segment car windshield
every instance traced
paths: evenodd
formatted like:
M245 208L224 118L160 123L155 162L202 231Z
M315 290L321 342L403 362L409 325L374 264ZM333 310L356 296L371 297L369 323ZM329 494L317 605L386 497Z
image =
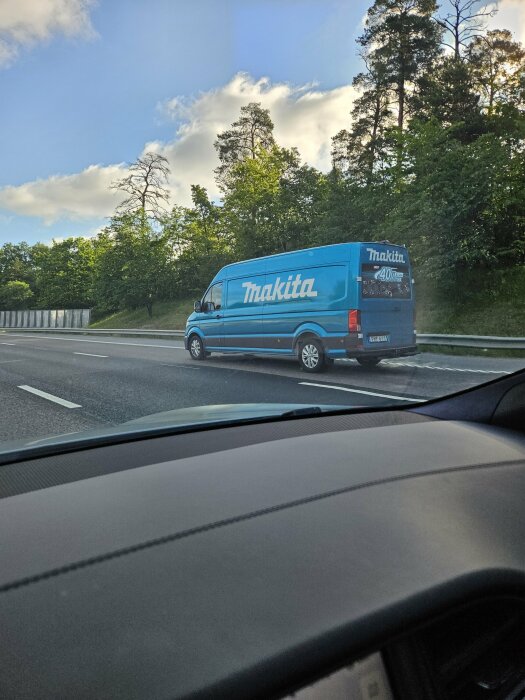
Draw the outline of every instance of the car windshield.
M525 3L514 0L259 0L129 2L125 0L3 0L0 4L1 159L0 176L0 451L111 434L355 409L417 405L523 370L525 357Z

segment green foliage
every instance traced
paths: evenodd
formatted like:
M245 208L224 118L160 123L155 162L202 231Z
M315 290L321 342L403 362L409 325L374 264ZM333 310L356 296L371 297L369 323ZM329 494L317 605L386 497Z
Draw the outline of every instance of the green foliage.
M209 200L206 189L195 184L192 188L193 208L175 207L165 225L167 234L178 252L175 266L175 290L182 295L190 294L199 297L219 268L233 260L230 237L223 223L223 209Z
M135 214L128 214L113 218L110 225L99 237L97 244L100 252L95 277L95 295L101 307L108 311L129 307L135 308L143 305L151 316L154 301L168 296L172 275L173 250L168 233L163 229L157 232L151 223L143 217L141 209Z
M509 30L492 30L481 36L475 37L468 49L468 59L477 85L483 98L483 102L489 114L493 112L496 103L514 103L523 107L525 103L523 99L523 77L525 69L525 51L520 43L513 41L512 34Z
M24 308L31 304L31 300L33 299L33 294L28 283L24 281L13 280L3 284L0 288L0 307L5 310L14 310Z
M423 121L434 120L442 126L453 130L455 137L464 140L472 140L483 132L484 120L480 110L480 97L475 90L475 83L472 69L466 62L450 57L445 57L435 65L431 71L424 74L418 80L418 89L412 100L413 117Z
M234 233L233 242L236 253L240 259L260 256L299 248L309 243L312 224L323 197L324 178L318 171L301 163L298 152L274 146L270 149L259 148L255 158L249 158L239 163L232 169L229 188L224 200L224 217L228 229Z
M93 306L93 280L95 260L95 251L93 243L88 239L77 237L54 243L52 247L43 246L33 254L36 266L36 286L38 297L38 304L43 308L80 308Z
M404 126L405 113L409 96L408 91L409 85L432 66L440 51L441 29L432 16L437 10L436 0L376 0L367 13L365 30L359 41L368 59L370 73L378 77L382 85L394 93L397 106L397 125L401 130Z
M274 126L268 110L261 107L260 103L251 103L241 108L240 118L232 124L231 129L224 131L218 135L214 145L221 163L215 171L218 183L222 190L227 190L231 171L237 164L251 158L255 159L259 148L270 149L275 143L273 133Z

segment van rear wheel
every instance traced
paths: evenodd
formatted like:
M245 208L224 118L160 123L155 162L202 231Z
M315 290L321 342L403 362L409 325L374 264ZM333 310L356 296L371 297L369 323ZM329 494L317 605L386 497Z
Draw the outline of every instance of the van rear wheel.
M305 371L314 373L323 371L325 367L325 356L323 347L321 342L314 338L308 338L300 344L298 356L301 368Z
M357 358L358 363L364 367L366 367L371 368L376 366L381 362L381 358L369 357L361 357Z
M206 353L202 339L196 334L193 334L189 339L188 344L188 348L192 359L200 361L205 359L208 353Z

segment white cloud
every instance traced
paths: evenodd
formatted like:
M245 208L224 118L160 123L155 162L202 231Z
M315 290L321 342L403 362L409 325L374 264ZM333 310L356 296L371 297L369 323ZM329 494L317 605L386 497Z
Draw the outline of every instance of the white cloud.
M312 85L296 87L283 83L272 84L267 78L256 80L245 74L239 74L221 88L202 93L192 99L176 97L162 105L162 111L177 123L175 138L168 142L149 142L143 150L160 152L168 158L172 172L170 187L172 194L172 203L186 205L190 203L190 184L200 184L207 188L212 197L218 197L219 193L214 180L213 171L217 164L216 153L213 144L217 134L238 118L241 107L252 101L259 102L272 113L277 143L285 147L297 146L301 155L306 162L322 170L330 169L330 138L341 129L348 126L355 90L349 85L323 91ZM16 186L0 189L0 207L17 214L41 217L47 224L61 218L78 218L110 215L119 200L119 194L108 190L109 184L122 176L125 170L123 165L92 165L78 174L53 177Z
M167 157L172 169L172 188L174 201L186 204L189 200L190 184L202 184L215 197L219 195L214 178L213 171L217 164L216 152L213 146L217 134L230 126L239 116L241 107L250 102L260 102L264 108L268 108L275 126L275 136L278 143L286 147L296 146L305 161L323 171L330 168L331 137L341 129L348 126L355 90L349 85L323 91L312 85L297 87L284 83L272 84L266 77L256 81L246 74L238 74L222 88L203 93L190 100L178 96L163 105L163 111L180 123L174 140L167 143L153 142L146 144L144 151L151 150L161 153Z
M11 63L16 57L21 47L31 46L36 43L50 40L55 34L62 34L66 36L90 36L94 34L90 21L89 12L95 0L1 0L0 5L0 66L5 66Z
M73 219L91 218L109 215L118 203L119 195L108 188L113 181L122 177L126 170L124 165L113 165L109 166L91 165L80 173L69 175L56 175L46 179L37 180L18 186L8 186L0 189L0 207L6 210L19 215L39 217L48 225L59 219Z
M498 9L497 13L488 20L488 29L509 29L513 34L515 39L525 44L525 4L524 0L498 0L500 1L490 6Z

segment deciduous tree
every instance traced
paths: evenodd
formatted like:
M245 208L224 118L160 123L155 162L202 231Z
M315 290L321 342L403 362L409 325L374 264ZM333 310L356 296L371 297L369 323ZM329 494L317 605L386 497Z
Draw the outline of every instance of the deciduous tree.
M148 217L157 221L166 213L166 206L169 201L169 191L167 187L170 171L167 159L159 153L148 152L129 167L128 176L112 183L111 188L126 193L127 197L118 205L116 213L120 215L129 215L139 212L143 219Z

